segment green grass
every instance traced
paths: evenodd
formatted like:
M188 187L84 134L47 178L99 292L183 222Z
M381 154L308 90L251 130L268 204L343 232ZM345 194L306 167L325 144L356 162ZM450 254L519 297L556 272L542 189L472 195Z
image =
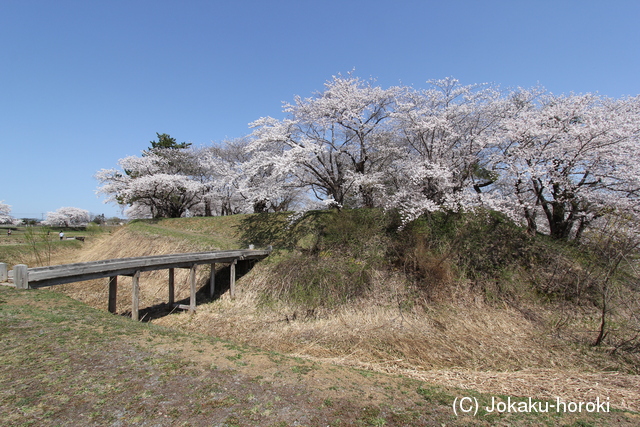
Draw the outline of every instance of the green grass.
M41 264L47 264L48 254L53 255L59 251L73 249L82 249L83 242L76 240L66 240L60 241L56 236L56 240L51 240L50 244L43 242L38 242L34 245L26 243L9 243L0 241L0 262L6 263L11 269L14 265L23 263L32 264L39 256L42 261Z
M240 218L230 217L215 217L213 218L190 218L147 220L140 220L132 221L128 226L130 230L152 236L159 236L170 239L186 242L201 250L232 249L236 249L240 247L240 242L236 239L233 227L236 225Z

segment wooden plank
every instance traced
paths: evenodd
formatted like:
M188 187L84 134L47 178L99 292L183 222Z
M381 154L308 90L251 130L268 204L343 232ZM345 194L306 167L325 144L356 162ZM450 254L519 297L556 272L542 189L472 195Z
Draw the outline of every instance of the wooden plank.
M138 322L139 318L139 281L140 273L138 270L132 277L132 319Z
M85 272L98 271L105 267L118 267L122 268L133 267L160 266L168 264L186 262L195 262L199 264L218 262L218 260L245 259L263 258L269 254L267 251L252 251L255 253L246 254L241 251L227 251L202 254L197 253L193 254L181 254L166 256L158 256L142 257L131 259L118 259L81 263L44 267L40 267L29 269L34 273L45 276L49 273L57 271L61 268L71 271Z
M211 269L210 274L210 296L213 297L216 291L216 277L215 279L216 271L216 264L218 263L212 263L210 266Z
M218 251L198 252L188 253L170 254L135 257L128 257L85 262L78 263L64 264L64 266L68 267L116 263L127 262L134 262L142 260L155 260L172 259L182 257L196 258L203 257L220 257L237 256L238 252L244 252L241 250L229 250L225 251ZM51 266L35 267L30 270L34 271L39 271L54 270L60 267L60 265L53 265Z
M236 266L237 260L235 260L231 263L230 268L230 296L232 299L235 298L235 291L236 271Z
M190 257L188 253L169 257L164 256L160 257L156 256L135 258L133 259L129 258L72 264L44 267L33 268L29 270L34 276L40 279L58 276L61 270L67 271L69 275L90 273L103 271L106 269L124 269L162 266L166 264L178 263L186 261L198 260L199 256Z
M169 268L169 284L168 282L169 290L169 305L173 305L175 302L175 279L174 268Z
M28 269L27 265L24 264L14 265L13 274L13 278L16 288L21 289L29 289L29 282Z
M250 254L244 254L240 251L219 251L219 252L200 254L184 254L174 255L170 257L164 256L143 257L135 260L114 260L109 263L102 262L90 263L83 263L42 268L29 269L29 280L33 287L49 286L62 283L68 283L118 275L131 275L138 271L147 271L168 268L189 268L195 264L204 264L214 262L231 262L236 259L260 259L268 256L268 251L254 251Z
M8 268L6 263L0 263L0 282L4 282L8 280Z
M196 306L196 273L197 265L193 265L190 270L190 310L191 312L195 312Z
M234 251L221 251L186 254L178 254L118 259L44 267L40 267L28 269L28 280L30 288L34 288L94 279L124 275L130 276L139 271L147 271L172 268L189 268L195 264L230 263L238 259L261 259L269 255L270 251L232 250ZM10 278L13 271L9 271Z
M117 311L117 282L118 276L111 276L109 279L109 290L108 311L111 313L116 313Z

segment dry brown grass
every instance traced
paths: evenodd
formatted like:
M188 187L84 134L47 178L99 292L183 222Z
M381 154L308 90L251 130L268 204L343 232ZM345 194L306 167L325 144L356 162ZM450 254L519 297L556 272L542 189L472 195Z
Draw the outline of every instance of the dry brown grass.
M159 236L151 236L135 232L128 228L121 228L112 235L108 236L101 236L87 243L81 251L68 251L57 255L51 264L94 261L105 259L190 252L197 251L201 249L180 239L171 239ZM59 285L54 289L97 308L106 309L108 301L108 279L97 279L89 281ZM141 308L153 306L168 302L168 274L166 270L142 272L140 279L141 286L140 303ZM131 311L131 278L121 275L118 279L118 294L117 309L119 313ZM184 269L175 269L175 295L176 301L189 297L188 270ZM201 266L198 270L197 277L198 283L204 283L209 277L209 267Z
M614 407L640 410L640 376L621 373L630 367L603 351L564 341L558 327L559 314L553 312L554 307L526 307L490 304L467 284L454 282L444 266L424 265L425 269L443 268L436 287L439 303L419 292L400 273L371 271L372 285L365 296L350 304L308 311L280 302L266 307L260 304L260 292L272 283L270 267L259 264L238 282L238 296L233 300L226 294L216 301L199 305L196 314L178 312L152 321L168 326L205 333L283 353L373 370L400 374L451 386L474 389L483 392L542 398L560 397L577 401L609 396ZM60 262L73 262L112 258L193 251L198 249L181 241L139 234L125 228L111 236L102 238L90 244L80 253ZM108 291L106 279L56 287L73 297L99 308L106 308ZM159 304L167 301L166 271L143 273L141 280L141 307ZM130 311L130 282L128 278L120 278L118 311ZM188 297L187 272L176 271L176 299ZM209 272L204 268L198 273L198 283L205 285ZM613 368L622 372L604 372Z
M285 305L256 310L259 284L266 276L259 266L240 282L238 297L232 301L226 295L218 301L200 307L195 315L184 313L159 319L157 323L188 330L212 334L266 349L321 361L407 376L443 385L516 396L583 401L605 396L618 408L640 410L640 376L603 370L609 368L625 369L623 365L594 350L574 346L557 337L550 325L532 318L528 310L486 305L480 297L463 299L459 304L436 304L400 309L397 302L406 285L398 278L379 276L377 290L369 299L333 310L319 310L310 315Z
M392 366L403 369L461 368L488 370L514 370L531 367L571 367L582 361L566 356L566 348L552 345L552 340L544 335L544 326L528 320L521 312L511 308L490 308L479 299L469 304L452 305L438 304L401 309L396 302L404 284L397 278L386 277L378 283L384 283L386 293L374 290L368 298L355 303L332 309L317 309L312 314L284 304L263 309L258 308L258 294L251 283L259 279L260 272L255 272L240 282L238 297L232 301L226 295L218 301L200 307L196 316L179 316L163 319L162 323L178 325L204 331L216 324L216 334L249 343L261 343L269 349L318 357L330 357L346 361Z

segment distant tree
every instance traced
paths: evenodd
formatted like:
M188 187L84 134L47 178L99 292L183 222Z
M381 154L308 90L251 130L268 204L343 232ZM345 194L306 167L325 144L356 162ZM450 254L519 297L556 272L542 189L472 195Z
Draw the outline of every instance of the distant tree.
M72 207L63 207L53 212L48 212L46 220L44 222L45 225L67 227L86 226L90 219L90 215L88 211L83 209Z
M106 225L120 225L126 221L118 217L111 217L106 219Z
M168 173L170 160L156 154L152 153L142 157L131 156L118 160L123 171L117 169L101 170L96 175L96 179L103 184L96 192L108 195L107 201L115 202L123 206L129 206L134 209L130 211L133 218L146 217L150 216L155 218L166 217L180 217L199 202L202 191L202 184L185 175L177 173Z
M3 203L5 201L0 201L0 224L5 224L12 223L13 219L10 214L11 212L11 206Z
M159 149L184 149L189 147L193 144L184 142L180 143L177 143L176 139L171 137L167 134L163 133L164 134L156 133L158 141L150 141L151 147L150 149L151 151Z
M239 191L243 174L241 166L249 160L250 156L246 151L247 140L240 138L204 148L197 154L199 169L198 179L203 183L204 188L201 206L201 211L205 216L218 215L228 215L249 212L245 198Z
M104 214L100 214L93 217L94 218L90 221L92 222L99 225L105 224L106 220L105 216Z

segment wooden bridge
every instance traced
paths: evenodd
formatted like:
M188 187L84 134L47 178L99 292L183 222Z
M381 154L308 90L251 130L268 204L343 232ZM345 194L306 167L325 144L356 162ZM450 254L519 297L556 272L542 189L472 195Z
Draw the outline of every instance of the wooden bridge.
M176 254L113 259L89 262L30 268L23 264L16 265L13 270L7 271L7 265L0 262L0 282L12 282L15 287L21 289L30 289L61 284L109 277L109 297L108 308L111 313L116 313L117 289L117 276L132 276L132 318L138 321L139 313L140 272L147 271L168 269L169 304L174 305L175 296L174 285L174 268L185 268L190 270L189 280L190 284L190 305L177 305L177 307L194 311L196 306L196 269L198 265L211 265L211 270L209 282L211 297L215 293L215 263L230 263L230 296L235 298L236 263L241 262L248 262L260 260L268 256L272 249L260 250L248 249Z

